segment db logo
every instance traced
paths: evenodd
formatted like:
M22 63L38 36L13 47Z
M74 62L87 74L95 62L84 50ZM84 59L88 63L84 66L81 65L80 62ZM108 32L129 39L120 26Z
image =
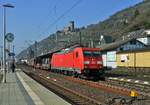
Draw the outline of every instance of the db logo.
M92 61L91 64L96 64L96 62L94 61Z

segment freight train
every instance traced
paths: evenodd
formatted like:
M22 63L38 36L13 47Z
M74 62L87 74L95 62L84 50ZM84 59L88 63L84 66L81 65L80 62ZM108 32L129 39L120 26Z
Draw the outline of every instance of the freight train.
M61 73L67 75L72 75L76 77L86 77L91 78L100 77L104 77L104 73L102 61L102 57L100 48L88 48L80 47L77 47L73 48L66 48L59 51L58 51L44 55L40 56L33 60L31 61L35 63L31 63L29 64L34 64L33 66L37 68L50 70L51 71Z

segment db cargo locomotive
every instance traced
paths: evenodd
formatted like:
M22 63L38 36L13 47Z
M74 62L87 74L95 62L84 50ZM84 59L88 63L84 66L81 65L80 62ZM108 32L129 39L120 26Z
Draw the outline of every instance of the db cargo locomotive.
M91 77L103 77L104 72L103 70L102 57L101 52L99 48L91 48L77 47L75 48L69 48L63 49L59 51L45 55L38 57L35 60L35 66L39 68L46 69L48 69L54 72L57 72L68 75L74 75L76 77L80 76Z
M76 76L80 75L91 76L100 76L100 74L104 74L103 73L102 58L101 53L99 48L86 48L78 47L74 49L66 49L63 51L55 53L52 55L51 64L51 69L55 70L59 70L66 74L72 74Z

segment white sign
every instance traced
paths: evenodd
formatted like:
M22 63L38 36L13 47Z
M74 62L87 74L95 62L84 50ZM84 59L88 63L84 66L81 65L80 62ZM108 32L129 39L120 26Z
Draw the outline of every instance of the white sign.
M128 60L128 54L125 54L121 55L121 62L127 62Z
M116 61L116 51L111 51L113 52L107 52L107 61Z

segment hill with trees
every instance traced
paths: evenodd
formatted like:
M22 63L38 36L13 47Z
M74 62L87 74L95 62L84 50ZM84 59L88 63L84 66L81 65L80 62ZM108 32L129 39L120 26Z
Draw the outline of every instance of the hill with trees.
M61 34L58 32L57 32L54 34L49 35L49 37L35 44L24 50L20 53L18 54L17 58L20 59L24 57L25 58L30 58L43 54L47 53L72 44L76 43L80 43L85 46L91 47L95 47L99 45L99 44L103 44L100 39L102 34L103 35L106 36L110 36L112 39L112 41L119 40L121 40L121 36L127 35L130 32L136 31L142 29L150 29L150 0L144 0L144 1L134 6L130 7L118 12L111 16L107 19L103 21L96 24L92 24L86 27L79 28L79 29L74 32L72 32L68 34ZM56 36L57 34L57 38Z

